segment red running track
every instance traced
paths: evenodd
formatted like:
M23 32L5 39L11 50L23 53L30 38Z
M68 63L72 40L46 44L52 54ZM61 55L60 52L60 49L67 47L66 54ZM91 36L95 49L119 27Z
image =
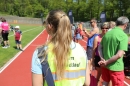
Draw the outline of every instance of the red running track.
M0 75L0 86L32 86L31 79L31 61L32 55L37 46L41 45L46 42L47 38L47 33L48 32L44 31L38 36L39 37L35 39L22 53L8 66L7 67Z
M32 55L34 51L36 48L37 47L40 45L44 44L46 42L47 38L48 35L46 31L43 31L28 47L19 55L17 57L14 61L3 70L0 74L0 86L32 86L31 77L31 61ZM95 77L92 76L91 79L92 81L91 86L96 86L96 82L97 82L95 78ZM86 47L86 41L85 43L86 37L85 39L80 41L80 43L85 49ZM130 85L130 80L124 80L128 83L128 81ZM96 74L96 72L91 73L95 76ZM128 85L123 85L126 86Z

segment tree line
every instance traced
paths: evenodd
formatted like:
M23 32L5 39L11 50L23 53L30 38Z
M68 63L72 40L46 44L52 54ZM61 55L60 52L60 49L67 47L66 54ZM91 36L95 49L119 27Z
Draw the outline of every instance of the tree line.
M103 10L104 11L106 12L106 16L108 21L113 20L114 20L118 17L123 15L128 17L129 19L130 17L130 4L129 6L130 0L0 0L0 13L2 13L12 15L16 15L22 17L33 17L35 18L46 17L49 11L56 9L61 9L67 13L68 13L69 10L72 10L75 22L76 21L88 21L92 18L100 19L100 14Z

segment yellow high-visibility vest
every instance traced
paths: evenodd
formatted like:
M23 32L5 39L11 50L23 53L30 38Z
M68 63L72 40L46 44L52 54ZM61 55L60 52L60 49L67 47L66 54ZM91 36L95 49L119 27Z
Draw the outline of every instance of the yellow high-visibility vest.
M51 44L48 45L48 51L49 49L48 56L48 61L52 74L55 85L56 86L83 86L84 82L85 82L86 70L86 63L87 65L86 60L87 59L86 54L81 46L82 45L80 45L76 43L74 44L76 44L75 48L71 50L71 54L69 58L68 58L69 60L67 65L66 68L64 76L65 76L62 80L58 80L55 72L56 72L55 66L54 63L54 54L51 52L52 50L53 45ZM47 86L47 84L45 80L44 86Z

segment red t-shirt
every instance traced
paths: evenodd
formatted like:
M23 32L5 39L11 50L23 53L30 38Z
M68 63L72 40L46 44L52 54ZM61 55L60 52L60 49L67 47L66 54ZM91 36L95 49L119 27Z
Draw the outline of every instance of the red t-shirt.
M15 40L19 40L21 35L22 35L22 31L18 30L16 31L15 32Z

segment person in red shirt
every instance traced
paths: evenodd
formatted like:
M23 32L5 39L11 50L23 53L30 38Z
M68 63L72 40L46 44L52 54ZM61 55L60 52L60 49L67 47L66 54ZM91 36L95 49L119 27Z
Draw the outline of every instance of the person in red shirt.
M21 42L22 36L22 31L21 31L19 26L15 26L14 34L15 36L15 40L17 48L18 49L22 51L23 51L22 48Z
M82 38L81 33L80 35L81 29L79 28L79 24L77 28L75 31L75 37L76 35L75 40L75 42L79 43L79 40L83 39Z

